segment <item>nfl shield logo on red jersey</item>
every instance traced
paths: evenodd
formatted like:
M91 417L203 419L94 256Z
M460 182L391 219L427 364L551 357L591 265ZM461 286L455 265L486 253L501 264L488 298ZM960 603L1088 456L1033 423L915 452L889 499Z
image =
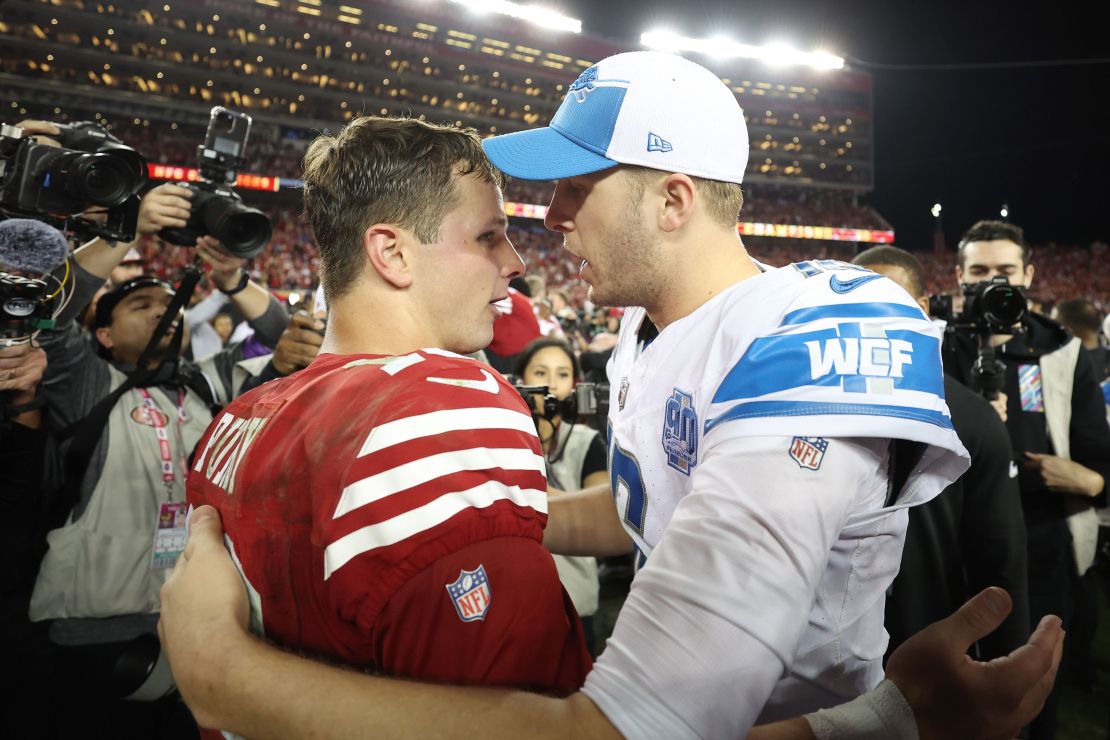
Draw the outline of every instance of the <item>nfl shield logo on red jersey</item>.
M491 594L486 573L483 565L479 565L475 570L461 570L458 578L452 583L446 585L447 590L460 619L465 622L484 620L489 608L491 600Z
M819 469L825 452L828 446L828 442L825 438L813 437L794 437L791 443L790 456L800 467L815 470Z

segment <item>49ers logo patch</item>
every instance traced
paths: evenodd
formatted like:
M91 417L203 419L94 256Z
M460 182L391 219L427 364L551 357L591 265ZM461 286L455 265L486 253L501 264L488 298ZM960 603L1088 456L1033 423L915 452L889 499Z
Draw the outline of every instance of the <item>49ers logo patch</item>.
M132 409L130 413L131 419L135 422L140 424L157 428L158 426L165 427L168 425L169 419L167 415L159 410L155 409L151 409L145 406L139 406ZM157 415L157 423L152 415Z
M446 588L460 619L465 622L484 620L488 612L491 601L491 593L484 566L480 564L475 570L461 570L458 578L452 583L446 584Z

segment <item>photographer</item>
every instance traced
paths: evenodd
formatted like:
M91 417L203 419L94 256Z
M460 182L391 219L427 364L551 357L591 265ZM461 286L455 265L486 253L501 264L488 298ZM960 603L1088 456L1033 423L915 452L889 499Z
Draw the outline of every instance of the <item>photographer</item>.
M1089 567L1094 553L1093 539L1098 523L1090 505L1105 500L1105 480L1110 474L1110 435L1091 361L1063 327L1040 314L1028 313L1012 333L991 335L990 342L1004 366L1002 390L1006 396L1006 425L1014 449L1027 531L1029 579L1030 621L1035 624L1044 614L1059 614L1069 626L1072 600L1070 582ZM1035 272L1021 228L1006 222L982 221L971 227L960 240L956 276L962 284L976 284L1002 275L1010 285L1029 289ZM972 370L979 354L975 337L959 331L947 333L943 361L947 372L978 391L982 382ZM1033 740L1054 736L1057 691L1053 692L1030 729Z
M57 516L31 599L30 618L50 621L49 638L59 648L53 683L71 710L54 716L60 735L76 734L89 725L116 730L120 736L150 736L160 722L195 733L176 699L147 703L118 701L132 692L151 700L159 694L147 677L158 678L156 627L159 589L180 548L176 538L183 510L186 461L217 408L234 396L235 349L215 355L200 366L179 357L187 342L187 328L179 317L144 364L139 362L175 292L170 285L153 277L139 278L117 286L100 298L94 318L95 337L90 341L73 322L128 251L98 239L77 250L70 263L70 303L57 318L57 328L39 335L49 360L43 388L53 428L77 430L60 451L68 459L55 505ZM248 280L240 259L228 255L211 236L197 239L198 254L210 265L210 280L227 295L266 341L274 343L285 325L283 310L262 286ZM138 234L185 226L191 212L191 191L165 184L147 193L139 207ZM36 132L50 134L49 126L40 126Z

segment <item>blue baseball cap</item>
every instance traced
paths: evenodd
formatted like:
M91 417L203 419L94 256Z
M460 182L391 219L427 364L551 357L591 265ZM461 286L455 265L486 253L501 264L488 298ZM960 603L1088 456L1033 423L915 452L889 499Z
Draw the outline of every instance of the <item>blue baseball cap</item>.
M485 152L494 165L511 177L529 180L551 180L582 175L628 164L727 182L742 183L748 157L748 135L743 112L731 90L711 71L677 55L646 51L624 53L605 58L582 73L569 89L565 99L547 127L492 137L484 141Z

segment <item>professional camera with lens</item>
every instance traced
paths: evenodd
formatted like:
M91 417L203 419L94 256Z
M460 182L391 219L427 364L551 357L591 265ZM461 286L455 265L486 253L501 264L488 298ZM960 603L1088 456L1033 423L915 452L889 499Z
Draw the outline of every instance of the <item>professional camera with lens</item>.
M70 124L53 124L60 132L52 137L62 146L53 146L25 136L19 127L0 124L0 212L6 217L32 218L84 238L96 236L112 241L131 241L135 238L140 193L146 181L146 162L143 156L91 121ZM103 210L104 221L90 219L85 211Z
M962 284L963 310L958 315L954 311L950 295L930 297L930 311L936 317L946 321L948 330L973 334L1013 334L1013 329L1026 315L1026 296L1023 287L1011 285L1004 276L995 276L988 281Z
M230 253L245 260L255 257L271 239L272 229L268 217L260 211L246 205L232 187L244 162L243 155L251 124L250 116L216 106L212 110L204 144L198 147L198 167L201 180L195 183L177 183L194 192L189 220L183 228L164 229L158 234L168 242L181 246L192 246L200 236L210 235L217 238Z
M936 317L946 321L946 332L974 337L978 345L977 358L971 374L977 379L982 395L991 400L996 399L1004 384L1005 366L997 357L997 352L991 340L993 335L1012 335L1022 330L1016 326L1023 321L1027 313L1025 290L1021 287L1011 285L1004 276L995 276L988 281L962 284L963 311L955 314L950 296L935 296L930 299L930 312Z

